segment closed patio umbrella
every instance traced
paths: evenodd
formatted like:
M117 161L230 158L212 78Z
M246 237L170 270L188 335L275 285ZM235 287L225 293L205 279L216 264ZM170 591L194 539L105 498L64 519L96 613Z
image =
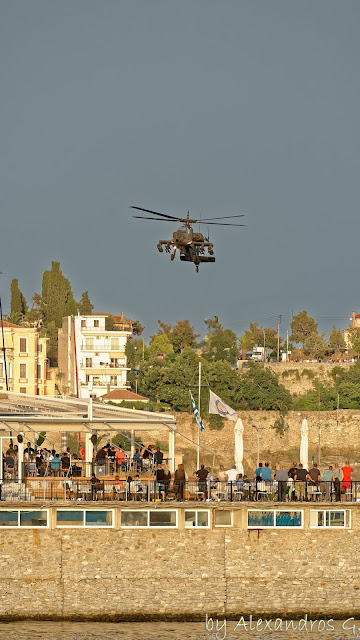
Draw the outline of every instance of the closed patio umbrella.
M236 422L234 428L235 441L234 456L235 463L237 472L244 474L243 461L243 434L244 428L242 420L239 418Z
M308 469L308 423L306 418L303 418L300 433L301 433L300 452L300 462L303 466L304 469Z

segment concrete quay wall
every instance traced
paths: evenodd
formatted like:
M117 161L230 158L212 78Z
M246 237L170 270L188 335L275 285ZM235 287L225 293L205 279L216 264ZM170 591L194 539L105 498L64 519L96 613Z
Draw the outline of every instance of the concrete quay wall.
M300 503L293 507L304 509L304 528L297 530L247 530L247 509L273 509L281 506L267 503L232 505L225 508L233 511L233 527L213 527L215 510L223 507L210 507L212 526L208 529L184 529L184 509L207 508L207 503L193 505L172 505L164 508L178 509L178 527L174 529L121 529L120 507L115 508L115 527L110 529L80 528L59 529L54 526L54 507L50 507L52 525L45 529L0 529L0 619L80 619L85 620L204 619L205 613L234 619L246 615L295 618L306 614L314 618L360 616L360 505L348 503L336 506L351 510L351 526L347 529L309 529L310 508L333 509L334 505L322 503L315 505ZM282 503L281 508L290 508Z

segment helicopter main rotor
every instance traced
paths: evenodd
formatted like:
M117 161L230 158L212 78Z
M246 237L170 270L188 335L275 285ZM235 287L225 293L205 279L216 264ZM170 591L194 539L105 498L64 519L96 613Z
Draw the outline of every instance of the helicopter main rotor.
M213 222L213 220L219 220L244 217L244 214L228 216L224 216L211 218L191 219L188 212L186 218L182 218L173 216L134 206L131 206L130 208L147 213L151 213L154 217L142 216L133 216L134 218L163 221L161 222L167 221L172 222L177 221L187 225L196 224L201 224L223 226L247 226L243 224L231 223Z

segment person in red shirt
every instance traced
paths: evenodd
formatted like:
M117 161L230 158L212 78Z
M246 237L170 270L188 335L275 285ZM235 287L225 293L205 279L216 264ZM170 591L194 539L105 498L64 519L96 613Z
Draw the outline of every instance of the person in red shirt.
M345 466L341 469L343 473L342 488L343 492L351 488L351 473L353 472L353 468L349 466L349 461L346 461Z

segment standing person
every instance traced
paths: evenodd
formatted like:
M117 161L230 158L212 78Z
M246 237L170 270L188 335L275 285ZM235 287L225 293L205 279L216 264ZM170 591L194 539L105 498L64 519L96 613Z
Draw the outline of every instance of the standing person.
M349 461L345 461L345 466L341 468L342 474L343 474L343 478L341 487L343 493L347 493L351 492L351 475L353 471L353 467L350 467Z
M183 464L179 464L175 472L174 477L174 488L176 495L178 501L184 501L184 493L186 478L186 474L185 469Z
M259 466L255 469L254 474L254 478L255 480L259 479L263 470L263 463L261 462L259 462Z
M56 477L57 476L58 476L60 471L61 461L60 457L58 453L57 452L51 461L50 466L52 475Z
M307 469L304 469L302 463L300 463L297 469L294 477L295 483L295 493L297 500L301 501L305 500L306 494L306 480L308 473Z
M157 465L161 465L163 463L163 459L164 455L162 451L161 452L159 445L156 449L155 454L154 453L157 464Z
M284 465L280 464L279 468L275 475L275 479L278 483L278 498L279 502L281 502L285 501L286 497L286 493L288 480L288 474L286 470L284 469Z
M168 494L170 486L171 477L171 473L167 465L165 464L163 465L164 471L164 480L165 492L165 496Z
M319 496L319 489L320 471L319 471L317 463L314 463L312 469L309 470L307 477L308 483L309 481L308 489L310 496L310 500L315 500L316 498L316 492Z
M322 478L321 487L322 492L325 500L330 502L331 486L333 475L333 469L332 465L329 465L328 469L324 470Z
M342 471L339 467L339 463L335 463L334 469L333 472L333 479L335 496L335 500L338 502L342 501L341 500L341 481L343 477Z
M157 487L158 494L161 501L163 501L165 492L165 472L162 464L156 468L155 473L154 475ZM156 495L155 493L155 497L156 499Z
M289 490L289 496L290 500L295 500L295 480L294 480L298 465L297 466L297 462L293 462L291 467L288 472L289 479L290 483Z
M198 484L198 490L199 494L203 494L202 500L205 499L206 495L206 480L208 476L209 472L205 469L203 464L201 464L200 469L195 472L195 474L199 481Z

